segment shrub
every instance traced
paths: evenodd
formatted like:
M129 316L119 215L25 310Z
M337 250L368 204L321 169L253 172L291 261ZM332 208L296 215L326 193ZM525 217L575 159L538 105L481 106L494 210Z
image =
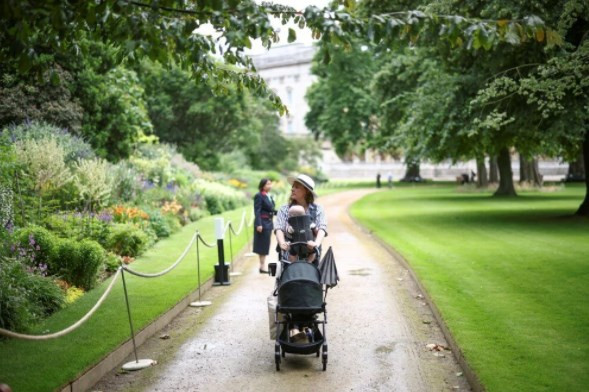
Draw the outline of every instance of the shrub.
M154 231L158 238L162 238L169 237L172 232L172 230L169 225L167 221L161 213L157 212L150 215L150 226Z
M149 180L154 184L160 186L164 186L170 182L173 178L173 170L170 162L172 157L175 152L172 146L162 144L158 145L154 145L142 144L128 160L144 179Z
M213 215L219 214L223 212L223 207L222 203L220 199L214 195L210 194L207 194L204 196L206 204L206 207L210 214Z
M27 284L28 293L27 298L34 304L38 304L38 309L42 313L38 316L45 317L62 308L65 302L65 296L63 292L53 279L30 273L28 285Z
M7 131L11 138L16 141L30 140L43 141L50 139L54 139L64 152L64 162L69 163L82 159L90 159L95 156L94 152L90 144L86 142L80 137L72 135L66 130L43 122L34 121L30 122L26 122L17 126L9 127Z
M114 224L107 240L107 249L116 253L122 256L128 256L135 257L143 252L150 244L150 239L149 235L135 225L128 223L123 223L119 224Z
M208 211L200 208L198 207L192 207L189 212L189 219L193 222L194 222L200 219L209 215Z
M199 179L195 181L196 190L204 197L206 204L206 208L212 215L221 213L227 210L233 209L246 204L249 202L243 193L234 189L227 185Z
M180 230L182 226L181 221L180 223L178 215L171 214L169 213L165 213L164 215L163 213L163 218L170 229L172 233L174 233Z
M129 202L135 200L140 193L142 185L139 174L128 161L121 161L113 167L113 173L112 196L115 201L120 202Z
M27 297L28 275L21 264L14 259L6 258L0 258L0 327L10 330L17 331L26 331L35 319L35 315L38 311L37 307L30 303Z
M13 256L24 263L29 266L38 266L43 263L48 266L50 273L53 269L52 263L56 251L56 247L59 240L55 235L43 227L35 225L31 225L17 231L14 237L16 242L13 246Z
M94 287L98 273L106 256L106 252L97 242L87 239L80 242L80 257L78 260L77 268L72 271L73 277L71 281L74 285L88 290Z
M104 261L105 271L110 272L115 272L120 265L121 264L120 259L116 254L111 252L107 252Z
M67 166L65 160L66 158L64 149L58 143L56 139L51 137L43 140L35 140L29 139L15 142L16 153L19 160L25 164L25 169L27 174L33 181L35 190L40 194L44 194L48 192L61 187L70 182L73 178L70 170Z
M13 258L0 258L0 327L15 331L25 331L42 317L47 316L64 305L64 294L52 279L28 273L20 262Z
M11 188L0 183L0 230L4 230L14 223L13 198L13 193Z
M74 239L62 239L58 247L57 256L53 265L59 265L59 273L64 280L73 285L89 290L94 286L99 270L106 258L106 252L98 243L92 240L86 239L79 242Z
M93 211L97 208L105 206L110 201L113 179L110 170L110 164L104 160L96 158L96 159L79 160L74 166L74 182L79 193L79 197L84 203L85 208Z
M57 247L56 257L52 263L55 274L59 275L70 284L73 284L72 277L72 272L76 267L81 257L79 242L75 239L61 239Z
M86 238L94 240L104 246L108 236L110 223L113 219L112 214L106 210L97 214L91 213L64 213L49 215L44 221L44 225L54 233L63 238L75 238L80 240Z

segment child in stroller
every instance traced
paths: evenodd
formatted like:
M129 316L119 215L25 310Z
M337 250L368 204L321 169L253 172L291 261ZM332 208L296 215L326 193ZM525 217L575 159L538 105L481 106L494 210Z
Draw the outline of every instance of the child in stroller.
M313 253L309 253L306 248L307 246L307 241L311 240L317 236L318 230L316 227L315 223L304 218L306 215L304 207L297 205L292 205L288 211L288 216L287 235L292 239L290 248L288 254L287 259L292 262L298 260L299 255L308 261L316 261L318 257L314 257Z

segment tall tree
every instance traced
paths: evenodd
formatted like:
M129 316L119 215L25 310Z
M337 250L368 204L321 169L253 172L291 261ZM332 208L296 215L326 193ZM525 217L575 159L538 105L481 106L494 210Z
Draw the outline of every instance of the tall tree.
M321 137L331 141L337 154L343 158L354 154L362 155L374 133L376 108L370 89L370 81L373 74L378 68L374 55L368 45L360 43L355 43L350 46L339 51L334 48L322 48L316 54L311 72L319 78L309 89L306 96L310 109L305 118L306 125L317 138ZM328 64L324 63L323 58L329 50L333 53Z

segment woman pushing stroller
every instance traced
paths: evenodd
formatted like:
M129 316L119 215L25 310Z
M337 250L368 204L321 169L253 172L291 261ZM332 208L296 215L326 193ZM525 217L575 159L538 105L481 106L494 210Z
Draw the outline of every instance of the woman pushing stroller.
M272 296L277 299L274 311L270 313L275 328L270 330L275 339L275 354L276 370L280 370L281 357L285 357L287 353L322 356L323 371L326 370L328 353L326 333L327 314L321 274L318 266L321 254L321 243L327 235L327 221L323 208L315 202L314 181L308 175L300 174L296 177L289 177L288 182L292 185L290 199L288 203L280 208L277 215L275 230L280 256L281 271L276 274L276 288Z
M288 253L288 261L295 261L299 258L300 248L296 249L291 242L293 238L293 231L289 224L289 217L299 216L304 214L309 216L311 225L312 238L306 241L306 260L317 264L320 258L322 241L327 235L327 220L323 208L314 202L317 196L314 190L315 185L312 178L304 174L300 174L296 177L288 177L288 181L292 186L290 199L289 203L281 207L278 212L275 230L278 246L283 251Z

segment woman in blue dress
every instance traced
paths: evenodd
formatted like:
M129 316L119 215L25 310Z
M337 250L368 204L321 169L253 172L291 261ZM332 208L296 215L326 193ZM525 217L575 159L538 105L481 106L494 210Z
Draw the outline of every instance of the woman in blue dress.
M266 257L269 253L271 239L271 235L273 230L273 217L275 209L275 205L269 194L272 187L271 179L263 178L260 182L258 187L259 191L254 197L254 225L253 252L259 255L259 273L267 273L265 262Z

